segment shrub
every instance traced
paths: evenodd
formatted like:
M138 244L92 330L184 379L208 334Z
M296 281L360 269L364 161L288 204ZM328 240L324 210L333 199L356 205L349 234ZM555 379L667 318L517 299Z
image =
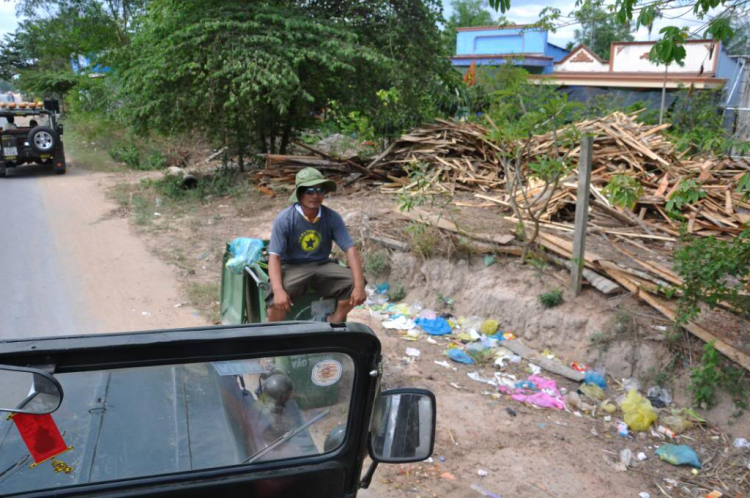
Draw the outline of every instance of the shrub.
M365 257L364 266L364 270L367 275L376 278L385 275L389 269L389 261L388 254L384 251L380 250L369 254Z
M549 292L540 294L538 297L539 302L541 303L543 307L549 309L558 306L563 303L563 293L562 289L556 289Z

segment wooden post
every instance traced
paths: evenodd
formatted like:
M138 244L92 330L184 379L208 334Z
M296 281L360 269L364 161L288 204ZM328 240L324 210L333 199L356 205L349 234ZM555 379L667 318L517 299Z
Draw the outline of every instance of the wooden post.
M578 167L578 183L573 243L572 264L572 290L575 296L580 295L582 284L582 274L584 265L585 243L589 203L590 182L592 167L593 141L593 136L584 134L582 138L580 154L580 161Z

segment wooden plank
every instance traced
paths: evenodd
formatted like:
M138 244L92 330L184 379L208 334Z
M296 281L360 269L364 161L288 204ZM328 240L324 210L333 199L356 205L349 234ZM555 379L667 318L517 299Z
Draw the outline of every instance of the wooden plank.
M630 279L623 273L616 270L609 269L605 269L606 273L619 283L672 321L676 321L676 311L674 306L657 297L652 295ZM688 322L685 327L690 333L706 342L714 342L714 347L727 357L750 372L750 355L738 350L732 346L720 339L709 331L694 322Z
M558 362L549 359L525 345L521 339L516 338L512 340L503 341L501 345L521 357L536 364L545 370L567 378L573 381L578 382L584 381L585 373L577 371Z

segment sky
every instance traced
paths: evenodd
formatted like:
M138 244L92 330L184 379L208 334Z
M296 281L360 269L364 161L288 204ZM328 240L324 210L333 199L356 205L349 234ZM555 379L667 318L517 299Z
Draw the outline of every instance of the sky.
M564 16L573 11L575 6L575 0L568 0L556 1L546 4L539 0L512 0L511 10L505 15L508 19L519 24L533 23L538 19L538 15L541 10L549 5L559 8ZM690 11L690 7L683 7L669 12L670 17L679 17L675 19L661 19L656 21L654 30L650 39L647 30L642 28L639 32L634 34L636 41L655 39L658 35L658 30L667 25L686 26L694 29L702 25L702 21L697 21ZM14 31L18 21L15 15L15 0L0 0L0 38L5 33ZM562 27L555 33L549 33L549 42L562 46L574 39L574 33L576 25ZM442 0L445 9L444 16L449 17L452 11L450 6L451 0Z

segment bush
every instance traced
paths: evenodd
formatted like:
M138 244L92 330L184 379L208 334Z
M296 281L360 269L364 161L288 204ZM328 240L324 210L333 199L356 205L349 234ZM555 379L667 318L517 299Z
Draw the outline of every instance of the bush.
M391 286L387 294L388 297L391 302L397 302L403 300L406 296L406 291L402 283L398 282Z
M376 278L385 275L389 269L389 261L388 254L384 251L380 250L369 254L365 257L364 266L364 270L367 275Z
M558 306L563 303L563 291L560 289L556 289L549 292L540 294L538 297L539 302L541 303L543 307L549 309Z
M241 176L230 173L204 177L199 179L195 188L187 188L184 186L182 176L176 175L167 175L158 180L142 179L142 185L146 188L153 188L161 195L166 198L177 201L188 200L203 200L209 197L222 197L236 194L240 191L242 184L239 180Z
M135 169L137 170L141 169L140 154L139 150L134 144L123 141L118 141L109 148L108 152L111 158L115 161L123 163L131 169Z
M160 152L156 151L148 155L144 164L143 165L143 170L158 170L163 169L167 166L167 161L164 155Z

